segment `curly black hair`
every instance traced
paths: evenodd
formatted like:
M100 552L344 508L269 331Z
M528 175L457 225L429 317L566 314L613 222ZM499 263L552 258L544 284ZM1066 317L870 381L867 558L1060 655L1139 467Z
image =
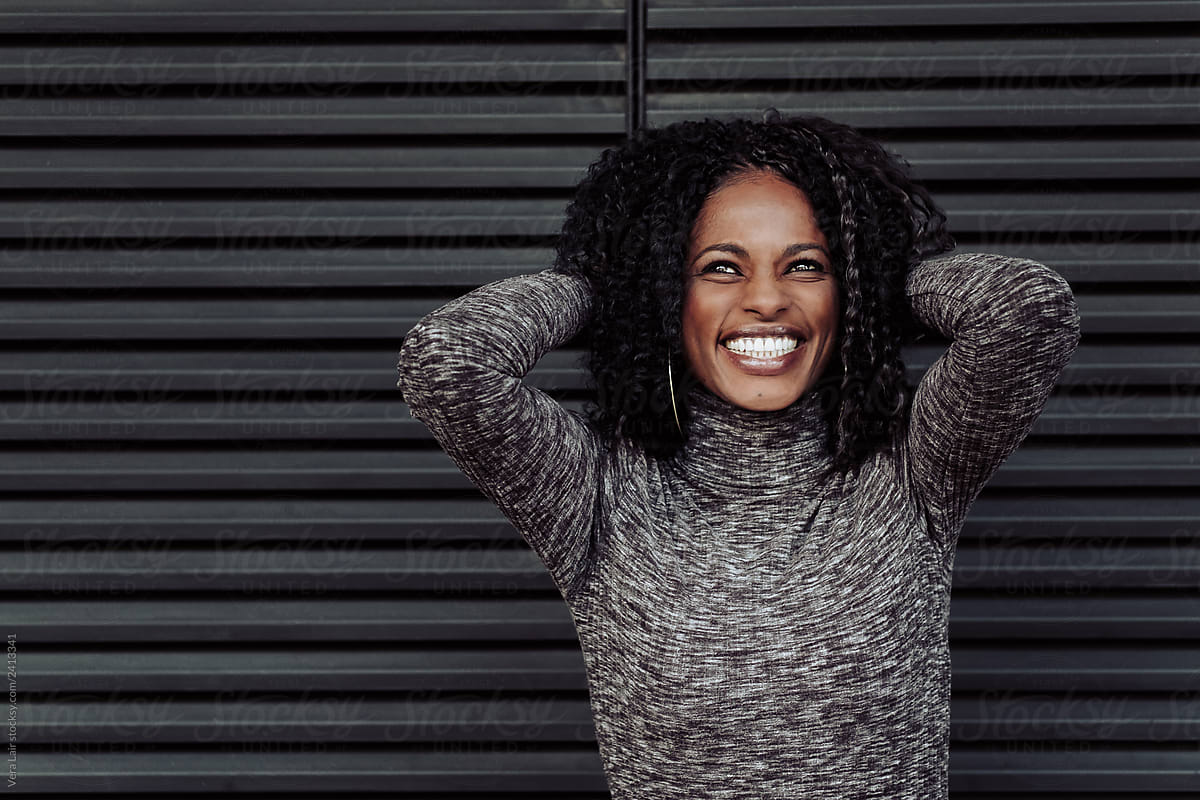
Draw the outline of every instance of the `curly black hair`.
M675 422L672 398L683 422L691 417L684 398L697 379L682 364L682 279L690 232L707 197L747 172L769 170L801 189L813 207L817 224L829 244L842 305L838 347L813 391L822 392L822 412L830 431L831 471L847 472L889 441L905 422L912 396L901 355L901 346L916 329L903 293L907 273L919 260L954 248L944 214L924 188L911 179L907 164L855 129L820 117L785 117L770 108L759 122L747 119L687 121L639 131L621 146L606 150L588 169L567 209L553 270L586 277L594 294L588 365L597 395L586 414L610 444L626 436L657 457L671 457L685 441ZM668 354L674 369L673 399L666 369Z

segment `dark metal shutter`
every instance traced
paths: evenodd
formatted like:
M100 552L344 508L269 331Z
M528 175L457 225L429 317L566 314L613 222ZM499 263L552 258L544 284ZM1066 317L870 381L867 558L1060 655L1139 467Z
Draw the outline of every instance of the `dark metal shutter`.
M400 335L425 312L485 281L546 266L565 197L581 168L624 130L624 6L605 2L326 2L114 4L7 2L0 12L0 273L3 277L5 484L0 502L5 634L17 635L18 791L375 793L475 797L499 790L604 797L578 647L568 614L540 563L433 444L395 395L393 366ZM814 111L873 130L913 162L947 207L961 245L1040 258L1070 279L1080 303L1086 338L1032 437L1000 472L972 511L958 553L952 626L955 684L951 777L956 798L1021 791L1034 798L1081 790L1112 797L1194 789L1200 655L1196 620L1200 347L1197 343L1197 113L1195 5L1177 3L785 4L655 3L649 9L646 109L652 124L702 114ZM529 380L578 408L585 398L574 347L546 356ZM912 351L914 379L940 351L933 345Z
M620 140L624 129L624 10L608 2L357 2L60 2L7 2L0 10L0 269L2 279L4 483L0 500L4 633L16 636L16 791L76 793L193 792L480 797L520 791L581 798L607 796L589 711L583 663L568 611L538 559L432 442L396 392L396 355L402 335L421 315L482 282L546 267L568 189L603 147ZM581 381L565 352L540 367L533 381L576 391Z
M1055 268L1073 285L1082 316L1083 342L1030 437L999 471L969 515L956 557L951 623L953 678L951 790L955 798L1078 796L1105 797L1190 796L1200 788L1200 694L1200 234L1200 84L1200 36L1200 4L1160 2L803 3L655 0L649 11L648 119L656 124L704 114L757 113L770 104L787 113L817 113L871 130L907 158L946 208L960 247L1031 257ZM943 346L914 347L907 359L916 376L936 358Z

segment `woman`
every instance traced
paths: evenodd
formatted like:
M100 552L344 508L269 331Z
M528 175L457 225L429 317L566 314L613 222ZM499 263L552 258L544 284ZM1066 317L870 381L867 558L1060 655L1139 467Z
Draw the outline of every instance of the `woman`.
M1053 271L1032 261L981 254L936 255L953 247L940 209L898 162L853 129L817 118L784 119L772 113L761 122L688 122L643 132L593 163L568 209L553 269L489 283L422 318L402 343L399 385L410 408L470 479L499 506L546 564L574 617L583 650L600 752L613 798L946 798L951 670L946 633L957 535L973 499L1027 433L1080 339L1071 287ZM540 357L587 328L598 401L586 419L520 380ZM900 343L921 327L953 341L913 392L906 383Z

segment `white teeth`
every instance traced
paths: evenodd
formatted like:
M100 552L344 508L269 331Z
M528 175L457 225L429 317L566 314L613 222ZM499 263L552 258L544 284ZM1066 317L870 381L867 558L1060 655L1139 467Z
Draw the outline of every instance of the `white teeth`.
M786 337L742 337L729 340L724 343L727 348L736 352L767 357L777 357L793 350L798 346L796 338Z

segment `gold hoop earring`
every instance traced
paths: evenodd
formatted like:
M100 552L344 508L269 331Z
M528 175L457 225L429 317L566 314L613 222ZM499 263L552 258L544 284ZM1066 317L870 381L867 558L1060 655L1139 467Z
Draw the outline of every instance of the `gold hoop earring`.
M671 356L668 348L668 356L667 361L669 388L671 396L673 412L677 428L682 437L683 433L680 423L676 404L671 365Z

